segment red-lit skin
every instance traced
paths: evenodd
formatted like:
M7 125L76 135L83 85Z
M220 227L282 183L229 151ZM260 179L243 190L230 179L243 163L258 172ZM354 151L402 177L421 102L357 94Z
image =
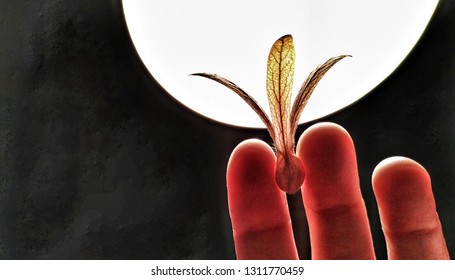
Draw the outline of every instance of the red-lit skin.
M302 159L305 176L302 192L303 201L307 215L313 259L375 259L374 249L365 206L360 190L354 144L348 133L340 126L330 123L321 123L311 127L302 134L297 145L297 155ZM275 184L275 168L276 158L271 148L265 143L258 140L247 140L238 145L231 155L227 171L228 201L233 230L237 259L298 259L285 195ZM379 164L374 171L372 180L387 244L389 259L448 259L449 255L436 209L431 187L430 177L423 167L410 159L402 158L391 158Z

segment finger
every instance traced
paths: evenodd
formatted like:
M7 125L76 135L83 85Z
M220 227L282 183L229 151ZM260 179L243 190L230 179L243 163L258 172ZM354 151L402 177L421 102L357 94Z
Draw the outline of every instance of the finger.
M302 193L309 226L313 259L375 259L373 244L364 202L360 190L355 151L351 137L342 127L332 123L321 123L312 126L303 133L298 142L297 151L298 155L303 161L305 173L305 179Z
M388 251L389 259L448 259L449 257L440 221L437 212L431 186L430 176L423 167L413 160L402 157L394 157L385 160L378 165L373 172L372 180L374 192L377 200L382 226L386 240Z
M285 193L280 190L275 182L275 166L276 158L270 147L264 142L257 140L248 140L241 143L233 152L229 161L227 172L228 202L232 225L237 259L297 259L298 255L296 249Z

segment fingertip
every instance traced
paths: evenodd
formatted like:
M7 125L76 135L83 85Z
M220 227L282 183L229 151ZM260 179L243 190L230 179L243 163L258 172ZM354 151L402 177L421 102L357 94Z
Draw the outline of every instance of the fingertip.
M263 141L262 141L258 139L247 139L238 144L235 148L231 154L230 161L234 160L238 157L245 157L249 158L252 154L255 157L265 157L269 156L266 154L272 154L273 156L273 152L269 145Z
M348 132L341 126L337 124L328 122L322 122L314 125L308 128L301 136L297 145L297 154L304 163L305 171L310 170L320 170L331 171L326 169L327 168L333 169L334 168L342 172L340 169L346 168L352 170L357 170L356 162L356 158L354 146L352 139ZM321 174L321 178L327 177Z
M316 124L308 128L301 136L298 142L297 149L297 154L303 163L305 175L304 190L306 206L315 210L318 209L330 208L341 203L351 204L355 203L361 199L359 188L356 155L353 141L348 132L342 127L334 123L325 122Z
M414 195L420 197L423 195L432 196L431 183L430 175L422 165L415 161L409 158L400 156L394 156L386 159L380 162L373 171L372 180L373 189L378 200L388 200L395 198Z
M330 122L321 122L311 126L303 132L298 141L296 150L298 154L302 153L304 148L308 147L312 147L314 145L319 145L321 140L330 139L335 140L340 139L345 141L352 142L352 140L348 132L341 126L337 124Z
M412 174L429 177L429 174L423 166L417 162L409 158L401 156L393 156L395 157L390 157L383 160L376 166L372 174L372 178L373 186L376 185L375 183L393 174L408 172L412 175Z
M227 182L228 186L242 186L246 184L253 187L263 184L262 180L270 181L270 176L274 176L275 156L273 150L263 141L256 139L249 139L240 143L232 152L227 167Z

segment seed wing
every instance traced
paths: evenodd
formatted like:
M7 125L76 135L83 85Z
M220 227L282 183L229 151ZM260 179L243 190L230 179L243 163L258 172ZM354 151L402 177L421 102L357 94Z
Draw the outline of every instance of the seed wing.
M293 135L290 134L289 116L293 82L295 53L293 39L291 35L285 35L277 40L272 47L269 54L267 68L267 79L266 83L267 93L275 135L274 141L278 152L285 153L293 149Z
M230 89L243 99L258 115L264 123L270 134L273 140L274 136L275 138L272 124L270 120L265 112L256 100L250 95L234 83L220 76L215 74L205 73L195 73L191 75L204 77L210 79L219 83L225 86Z
M295 134L301 114L315 88L324 75L338 62L344 58L351 55L341 55L336 57L331 58L321 65L318 66L312 71L303 84L296 97L291 111L290 117L291 133Z

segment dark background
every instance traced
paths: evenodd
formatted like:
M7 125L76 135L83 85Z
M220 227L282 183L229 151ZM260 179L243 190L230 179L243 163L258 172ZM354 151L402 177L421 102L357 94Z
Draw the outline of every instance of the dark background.
M9 259L235 259L226 200L225 167L231 150L242 140L253 137L269 140L265 130L242 129L214 123L185 109L168 96L150 76L137 55L128 34L120 0L72 0L14 1L0 0L0 258ZM432 177L435 197L451 255L455 257L455 120L455 1L442 0L424 36L403 64L383 83L355 105L323 119L343 125L351 134L357 147L360 177L375 239L378 258L387 258L370 181L370 176L376 164L386 157L400 155L411 157L426 167ZM308 124L298 128L300 134Z

